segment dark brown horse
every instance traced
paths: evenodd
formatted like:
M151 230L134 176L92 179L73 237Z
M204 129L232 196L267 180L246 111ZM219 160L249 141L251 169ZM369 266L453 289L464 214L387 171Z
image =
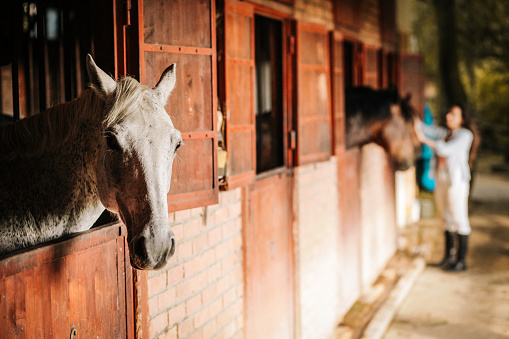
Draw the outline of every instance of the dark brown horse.
M415 155L415 147L418 146L413 127L414 109L409 105L410 94L404 98L400 97L396 88L377 90L367 87L354 87L346 90L346 144L347 148L374 142L383 147L389 155L396 169L401 170L406 170L414 163Z

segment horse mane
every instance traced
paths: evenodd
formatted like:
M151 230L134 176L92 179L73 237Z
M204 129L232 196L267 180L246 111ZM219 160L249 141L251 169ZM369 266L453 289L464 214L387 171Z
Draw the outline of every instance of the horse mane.
M77 98L69 102L52 107L41 113L7 125L0 126L0 159L11 159L21 156L30 156L40 154L49 148L67 142L72 135L80 132L80 123L87 118L94 121L99 121L107 128L122 121L140 107L144 94L149 87L141 85L134 78L126 77L117 82L117 88L112 98L106 104L111 107L103 118L105 104L94 91L96 89L87 89Z
M362 119L367 123L373 122L389 118L391 117L390 105L400 105L402 115L405 121L409 121L413 118L414 114L412 106L409 103L409 97L401 99L396 87L387 88L387 89L376 90L370 87L353 87L351 88L347 88L345 97L346 101L346 113L347 117L356 115L358 113L362 113Z
M25 119L9 124L0 127L0 159L10 159L20 156L27 156L39 154L48 149L49 147L66 142L70 136L78 132L79 124L83 117L89 116L94 119L94 115L99 116L102 112L104 104L92 90L85 90L81 96L69 102L52 107L43 112Z
M149 104L149 101L142 101L149 87L142 85L132 77L124 77L117 83L117 87L112 100L107 104L112 107L108 110L108 114L104 118L103 123L105 128L109 128L113 125L120 123L131 114L138 111L142 104ZM154 102L156 101L154 97Z

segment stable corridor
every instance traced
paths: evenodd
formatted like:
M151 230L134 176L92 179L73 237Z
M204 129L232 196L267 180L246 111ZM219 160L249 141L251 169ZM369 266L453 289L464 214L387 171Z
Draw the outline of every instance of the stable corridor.
M473 184L470 217L472 227L471 244L467 257L468 271L459 273L447 273L437 268L427 267L399 309L384 337L386 339L500 339L509 337L509 174L502 164L501 157L481 155L479 161ZM431 262L439 261L443 253L442 235L439 220L421 220L421 232L424 241L428 240L433 241L433 250ZM500 169L498 173L491 171L493 166Z

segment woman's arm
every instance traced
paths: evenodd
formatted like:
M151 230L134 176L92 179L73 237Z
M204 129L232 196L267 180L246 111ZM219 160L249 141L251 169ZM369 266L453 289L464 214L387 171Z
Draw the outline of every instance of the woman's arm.
M414 122L414 128L418 141L434 149L436 148L436 141L427 137L423 130L425 126L428 127L433 127L429 125L424 125L420 119L415 119ZM436 135L441 134L442 134L440 130L436 129L433 131L438 132L439 133L432 133ZM434 130L430 129L430 132ZM435 127L437 126L432 126Z
M434 148L439 156L447 157L455 153L464 151L465 149L468 150L472 144L473 136L472 132L466 129L461 129L455 133L451 139L446 142L442 140L437 142L435 148Z
M440 126L434 125L430 125L422 124L421 122L421 129L424 134L429 138L431 139L438 140L444 139L448 136L449 132L450 131L446 128Z

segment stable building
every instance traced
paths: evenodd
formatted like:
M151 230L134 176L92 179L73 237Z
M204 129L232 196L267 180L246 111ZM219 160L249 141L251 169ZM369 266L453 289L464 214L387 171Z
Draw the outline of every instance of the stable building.
M374 143L347 149L345 145L345 88L366 85L378 89L397 86L402 96L410 91L416 111L424 110L422 58L417 55L403 53L396 23L396 0L181 0L71 1L43 0L30 2L12 1L0 13L3 44L1 55L1 114L19 120L80 95L88 83L84 62L87 52L92 54L97 64L116 78L129 75L152 87L169 64L177 63L177 83L166 108L185 143L176 159L168 201L169 219L177 240L177 253L162 270L146 272L130 268L125 229L120 223L98 226L80 235L0 259L0 329L13 337L23 337L33 332L57 337L68 336L74 326L80 337L170 338L329 338L357 298L373 283L397 249L398 233L408 223L415 192L415 171L396 173L384 149Z

